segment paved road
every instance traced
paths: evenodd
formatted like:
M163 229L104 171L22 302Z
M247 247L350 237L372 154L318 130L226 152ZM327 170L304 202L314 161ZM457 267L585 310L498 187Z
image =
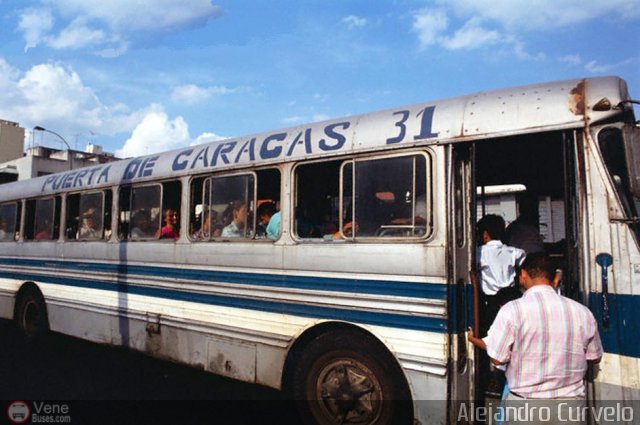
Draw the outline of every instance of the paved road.
M0 400L6 400L0 407L0 424L6 423L7 401L20 400L30 403L39 400L54 400L70 402L73 411L83 411L83 415L71 416L71 423L84 423L86 410L99 410L101 419L118 418L118 422L138 423L158 423L158 419L180 419L173 423L243 424L297 424L299 421L291 404L285 401L282 393L265 387L250 385L217 376L184 366L149 358L141 354L120 348L108 347L55 334L43 344L33 348L23 343L17 330L10 321L0 320Z

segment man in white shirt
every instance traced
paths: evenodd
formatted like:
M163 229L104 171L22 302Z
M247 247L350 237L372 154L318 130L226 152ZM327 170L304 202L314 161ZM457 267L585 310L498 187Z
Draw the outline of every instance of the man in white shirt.
M516 282L517 268L522 264L525 257L525 250L505 245L501 241L505 232L505 223L503 217L496 215L486 215L478 223L478 238L482 245L477 248L476 258L479 281L482 290L480 296L480 335L485 336L501 307L508 302L518 298L522 295ZM481 380L487 391L499 395L502 390L503 373L496 371L490 372L488 357L483 353L480 360L481 366ZM473 279L477 285L477 280L474 275Z
M518 267L520 266L526 255L524 250L506 245L501 242L505 229L505 224L503 218L497 215L486 215L478 223L478 235L482 244L477 251L478 271L483 295L481 304L483 308L482 331L486 332L491 324L501 306L514 299L519 298L521 294L515 282Z

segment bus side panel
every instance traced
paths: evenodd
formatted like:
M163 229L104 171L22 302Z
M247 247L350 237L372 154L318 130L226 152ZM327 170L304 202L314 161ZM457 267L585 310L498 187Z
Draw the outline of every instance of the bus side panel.
M0 318L5 319L13 319L16 295L22 282L14 279L0 278Z
M605 170L592 140L590 138L586 158L588 216L583 223L588 242L584 260L588 285L585 288L589 305L597 320L604 350L603 359L596 368L594 384L589 397L597 400L640 400L640 328L636 315L640 308L640 252L636 241L627 224L611 221L609 217L622 217L623 213ZM603 269L595 263L596 256L601 253L611 254L613 258L613 265L607 269L608 290L606 296L603 290Z

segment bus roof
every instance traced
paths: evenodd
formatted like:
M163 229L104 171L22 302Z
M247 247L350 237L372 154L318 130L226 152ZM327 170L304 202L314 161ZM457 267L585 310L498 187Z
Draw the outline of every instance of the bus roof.
M1 185L0 202L23 197L33 197L56 193L82 190L209 172L292 161L412 146L448 143L459 141L581 127L607 119L622 112L616 105L628 98L626 83L618 77L599 77L546 83L484 92L364 114L219 141L148 156L123 160ZM605 98L613 106L607 110L594 111L593 106Z

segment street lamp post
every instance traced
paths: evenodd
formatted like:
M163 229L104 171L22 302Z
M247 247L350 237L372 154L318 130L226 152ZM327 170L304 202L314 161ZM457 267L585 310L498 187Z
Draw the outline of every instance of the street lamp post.
M33 129L35 131L42 131L51 133L58 137L66 146L68 150L69 160L69 166L70 170L73 169L73 154L71 151L70 145L68 143L61 135L51 130L45 128L41 126L34 126Z

